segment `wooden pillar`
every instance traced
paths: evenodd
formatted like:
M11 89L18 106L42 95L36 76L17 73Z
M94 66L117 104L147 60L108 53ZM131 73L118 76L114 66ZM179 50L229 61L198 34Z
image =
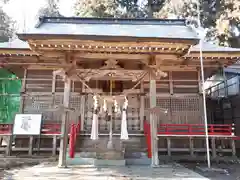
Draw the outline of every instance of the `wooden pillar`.
M189 137L189 144L190 154L193 158L194 154L194 144L193 137Z
M55 99L56 83L56 75L57 74L53 73L52 82L52 107L56 106L55 105ZM52 139L52 146L53 144L52 149L52 155L54 156L56 155L57 137L55 134ZM53 120L55 120L55 118L54 113L56 112L53 112L52 117Z
M213 137L212 136L211 143L212 157L215 158L217 157L216 150L216 139L217 138Z
M53 136L52 149L52 155L55 156L56 155L57 147L57 135L55 135Z
M171 156L171 141L170 137L167 137L167 152L168 156Z
M158 152L158 144L157 135L157 120L156 115L155 115L152 113L150 113L150 126L151 140L152 158L152 164L151 162L152 167L158 166L159 165ZM150 108L152 108L156 107L156 80L153 80L153 79L150 74L150 92L149 96L150 100Z
M21 92L22 94L20 102L20 107L19 112L22 113L24 112L24 98L23 94L25 93L26 89L26 83L27 73L27 69L24 69L24 74L22 82Z
M142 81L140 85L140 91L141 95L140 98L140 130L142 131L143 130L144 122L144 116L145 102L144 96L141 94L144 93L144 82Z
M84 126L85 114L85 99L86 97L84 93L85 93L85 87L82 83L82 92L83 94L81 96L81 126L80 127L82 132L84 130Z
M62 121L61 130L60 143L59 160L58 165L59 167L63 167L63 168L67 167L66 160L67 149L68 141L68 118L68 111L65 109L62 115ZM64 91L63 106L65 108L69 108L70 91L71 87L71 80L68 78L65 79L64 87Z
M199 93L203 92L202 91L202 89L201 85L202 87L201 80L201 75L199 67L197 70L198 76L197 74L198 78L198 85Z
M6 153L5 151L6 156L11 156L12 149L13 135L9 135L8 138L7 142Z
M232 151L232 156L236 156L236 151L235 140L233 139L231 139L231 143Z
M35 137L31 136L29 138L29 146L28 155L31 156L33 155L33 142L34 138Z
M27 69L24 69L24 73L22 83L21 92L20 96L21 96L20 102L19 113L24 113L24 98L22 93L25 93L26 89L26 83L27 73ZM5 154L8 156L10 156L12 151L13 135L13 127L12 125L11 134L12 135L9 135L6 149Z

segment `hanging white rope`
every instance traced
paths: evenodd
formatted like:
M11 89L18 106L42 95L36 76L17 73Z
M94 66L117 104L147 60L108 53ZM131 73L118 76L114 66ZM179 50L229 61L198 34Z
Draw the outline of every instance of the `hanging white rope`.
M126 97L125 96L125 101L123 105L122 115L121 128L121 135L120 139L122 140L126 140L130 138L128 136L127 125L127 114L126 110L127 112L128 101Z
M97 96L93 96L94 102L94 108L93 117L92 124L91 135L91 139L93 140L97 140L98 138L98 103Z

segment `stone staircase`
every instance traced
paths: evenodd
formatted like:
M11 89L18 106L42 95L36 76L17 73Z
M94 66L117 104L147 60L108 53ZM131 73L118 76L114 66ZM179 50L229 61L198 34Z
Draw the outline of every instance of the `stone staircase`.
M113 137L113 149L108 149L107 146L108 140L108 136L101 137L97 140L91 140L88 135L87 137L82 136L77 138L75 153L75 158L73 159L68 158L68 163L72 164L76 164L97 165L107 165L122 166L126 164L149 164L150 162L148 158L147 158L145 137L132 137L128 140L122 141L117 137Z

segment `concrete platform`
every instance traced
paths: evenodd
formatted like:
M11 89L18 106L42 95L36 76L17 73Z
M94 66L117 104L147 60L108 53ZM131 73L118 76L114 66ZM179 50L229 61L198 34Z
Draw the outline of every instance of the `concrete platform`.
M104 166L116 166L135 165L150 165L152 160L143 155L138 158L130 158L122 159L118 158L114 159L97 159L96 157L96 153L92 152L82 152L80 153L76 153L74 158L70 158L68 154L67 155L67 165L85 165Z
M117 166L134 165L150 165L151 163L151 159L147 158L130 158L122 160L108 160L98 159L92 158L78 157L71 158L67 157L67 165L71 165L69 166L75 165L73 166L80 165L86 165L103 166Z
M4 178L14 180L33 180L31 179L46 180L55 179L68 180L72 179L77 180L154 180L184 180L182 179L191 180L207 180L209 179L204 177L180 165L176 164L170 164L162 165L157 168L152 168L149 166L137 166L115 167L97 167L99 168L88 166L81 166L75 167L77 166L66 168L68 169L57 168L55 164L45 164L39 165L22 169L16 170L8 171Z

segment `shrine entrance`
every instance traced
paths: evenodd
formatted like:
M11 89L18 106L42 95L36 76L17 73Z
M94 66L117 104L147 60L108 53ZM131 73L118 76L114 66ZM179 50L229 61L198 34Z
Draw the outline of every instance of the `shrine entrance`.
M135 89L134 89L131 95L128 95L128 99L127 120L128 118L127 125L128 131L132 132L133 131L140 131L141 129L140 115L141 95L137 93L140 92L140 85ZM133 82L129 81L115 81L107 80L103 81L99 80L97 80L92 84L96 83L96 87L92 86L91 88L95 89L99 94L107 96L111 96L110 93L113 96L119 96L123 94L125 90L133 84ZM84 97L85 105L84 110L84 130L89 131L91 130L92 124L92 111L94 102L93 98L94 94L85 94ZM109 120L110 122L109 116L106 116L106 114L100 113L98 117L99 121L98 120L99 126L99 133L105 133L109 132ZM112 123L113 132L119 134L121 129L121 114L116 114L112 108ZM112 85L112 92L110 89Z
M145 20L137 19L100 19L90 18L42 17L34 29L18 35L20 39L26 41L24 46L18 47L11 46L6 49L1 49L2 66L18 73L23 79L21 113L39 113L43 115L44 127L41 132L48 136L47 132L54 132L53 147L54 155L59 148L59 167L66 167L70 149L74 149L76 153L84 153L97 159L124 160L130 157L140 158L139 154L147 154L152 166L159 166L158 152L163 151L170 156L172 151L184 151L194 156L194 152L205 150L204 143L193 143L192 138L200 135L204 139L204 127L194 131L194 123L203 126L204 122L202 116L202 89L200 72L199 49L199 42L198 33L184 20L149 19ZM239 54L234 50L218 50L218 47L207 49L203 50L205 77L210 76L219 66L216 61L224 65L231 64L239 58ZM175 141L171 143L171 138L180 136L188 142L189 147L182 147L182 141ZM58 129L53 131L49 130L51 122L57 123ZM158 142L158 136L166 137L167 141ZM230 131L225 134L221 134L222 137L231 136ZM148 132L146 132L144 120L148 121L146 122ZM213 126L210 130L216 137ZM57 149L57 140L61 142ZM212 145L214 152L214 139ZM29 154L33 152L31 147ZM193 146L199 144L198 148Z

